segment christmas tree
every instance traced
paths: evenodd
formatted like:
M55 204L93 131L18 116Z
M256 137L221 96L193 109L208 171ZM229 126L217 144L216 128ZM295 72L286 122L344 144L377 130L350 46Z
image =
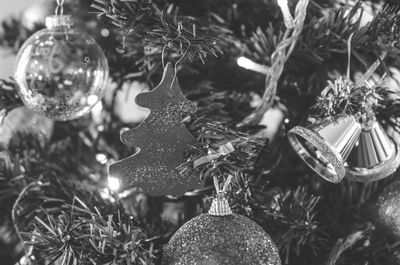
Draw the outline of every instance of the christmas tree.
M25 16L11 17L1 23L0 44L17 54L15 76L0 81L1 139L0 166L0 264L25 264L203 264L390 265L400 264L400 190L397 170L400 163L400 56L400 13L395 0L344 1L304 0L247 0L193 1L58 0L39 3L51 18L30 24Z

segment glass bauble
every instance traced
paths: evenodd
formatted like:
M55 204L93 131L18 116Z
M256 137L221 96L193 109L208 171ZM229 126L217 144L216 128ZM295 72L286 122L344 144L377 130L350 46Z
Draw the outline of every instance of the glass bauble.
M78 118L89 112L94 105L99 102L104 95L108 77L108 63L102 50L95 40L87 34L73 28L70 16L51 16L46 19L46 28L34 34L24 43L17 56L15 71L15 78L18 85L19 93L25 105L34 111L56 120L69 120Z
M375 204L377 222L382 230L383 231L387 232L387 234L395 236L398 239L400 239L400 181L395 181L387 186L382 192L379 196Z

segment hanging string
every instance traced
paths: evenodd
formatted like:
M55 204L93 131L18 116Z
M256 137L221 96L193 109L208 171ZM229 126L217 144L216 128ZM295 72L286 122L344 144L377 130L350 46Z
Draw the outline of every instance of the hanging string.
M387 55L385 50L380 56L369 68L359 80L357 80L355 87L357 88L361 87L365 85L369 89L365 93L363 97L363 108L361 112L361 122L368 130L370 122L375 119L375 113L374 109L377 104L377 98L375 92L375 87L370 85L368 81L375 72L382 62Z
M188 45L185 51L175 64L174 67L174 76L171 84L171 89L173 85L175 81L177 72L177 67L180 62L185 58L189 50L191 45L190 41L186 40L188 43ZM168 42L168 43L164 45L162 51L161 58L163 69L165 69L165 56L166 48L171 45L169 44L172 42ZM181 29L182 27L181 22L178 26L178 30L179 34L177 37L172 40L173 41L178 38L181 34ZM170 96L172 91L172 90L170 89L169 94Z
M177 66L186 56L190 48L191 43L188 40L188 46L184 53L183 54L176 63L174 67L174 69L175 75L173 79L172 84L175 82L177 71Z
M347 63L346 78L345 82L349 82L351 79L350 73L351 63L351 44L354 33L351 33L347 41ZM322 90L321 95L325 97L331 92L333 86L329 85ZM343 81L341 77L339 78L340 82L342 82ZM350 91L346 91L349 93L350 93ZM335 81L336 83L336 80Z
M354 33L353 31L349 37L347 43L347 52L348 56L347 67L347 72L346 76L349 81L350 79L350 74L351 58L351 44Z
M229 175L225 182L224 183L222 189L220 189L220 187L217 176L214 176L213 178L215 190L216 190L217 194L223 193L227 193L226 192L230 184L233 177L232 175Z
M358 87L360 87L364 85L371 77L375 72L377 69L381 64L387 55L387 51L383 51L377 60L373 63L359 80L358 79L355 86Z
M60 16L64 15L63 14L63 10L64 12L63 8L64 0L56 0L57 4L57 6L55 10L55 15Z
M173 42L179 38L181 37L183 26L182 22L178 22L177 30L178 34L177 36L167 42L163 47L161 56L162 64L163 68L165 68L165 52L167 47L172 46L172 42ZM181 61L186 55L189 49L191 44L189 40L185 39L188 43L188 46L186 50L183 54L181 58L179 59L175 65L175 73L176 71L176 65L181 62Z

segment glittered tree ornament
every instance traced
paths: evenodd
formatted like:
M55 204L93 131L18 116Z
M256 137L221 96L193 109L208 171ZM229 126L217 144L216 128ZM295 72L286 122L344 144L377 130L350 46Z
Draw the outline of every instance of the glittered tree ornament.
M383 228L398 238L400 238L400 181L396 181L385 188L380 195L377 200L375 206L378 224Z
M14 76L17 83L20 96L26 106L36 112L56 120L69 120L78 118L89 112L93 106L101 100L104 94L108 77L108 64L105 56L101 48L92 37L72 27L71 16L62 15L62 2L57 9L57 15L46 18L46 28L36 33L27 40L21 48L17 56Z
M196 217L183 225L172 237L164 250L162 261L163 265L253 265L280 265L281 263L277 248L267 233L257 224L246 217L232 213L225 195L225 190L217 192L217 197L213 200L212 205L208 213Z
M136 103L151 110L150 115L141 123L133 129L125 130L121 133L121 141L128 146L140 147L140 151L133 155L117 162L109 166L109 175L120 179L124 188L135 187L139 187L143 189L145 193L155 196L171 195L178 196L183 194L190 189L200 188L202 186L197 176L191 175L182 176L176 168L186 161L184 154L187 151L196 143L196 139L190 134L182 122L182 118L189 113L193 113L196 109L195 104L185 98L180 89L176 76L175 70L171 63L168 63L165 68L161 82L155 89L150 92L139 94L136 98Z
M313 125L308 128L297 126L292 129L288 132L288 137L289 141L296 152L304 161L311 168L322 177L330 182L337 183L341 181L346 174L346 169L345 164L346 160L357 141L361 132L361 126L356 120L354 116L346 116L348 117L331 118L327 118L317 125Z
M379 180L387 177L394 173L400 164L400 158L399 145L392 140L387 134L377 120L374 117L369 123L364 125L357 144L353 149L347 161L348 165L348 170L346 178L353 181L368 182Z

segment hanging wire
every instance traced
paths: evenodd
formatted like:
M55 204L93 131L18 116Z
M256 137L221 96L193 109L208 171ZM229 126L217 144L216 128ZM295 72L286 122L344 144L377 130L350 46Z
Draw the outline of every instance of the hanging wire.
M60 16L64 15L63 14L63 10L64 12L63 8L64 0L56 0L57 4L57 6L55 10L55 15Z
M226 193L227 190L230 184L233 177L232 175L229 175L227 179L225 180L222 188L220 188L219 182L217 176L214 176L213 180L214 182L214 186L217 193L217 194L222 193Z
M349 81L351 77L350 76L351 60L351 53L352 55L351 49L352 49L351 47L352 39L354 35L354 31L349 37L347 43L347 53L348 57L347 64L347 69L346 76Z

